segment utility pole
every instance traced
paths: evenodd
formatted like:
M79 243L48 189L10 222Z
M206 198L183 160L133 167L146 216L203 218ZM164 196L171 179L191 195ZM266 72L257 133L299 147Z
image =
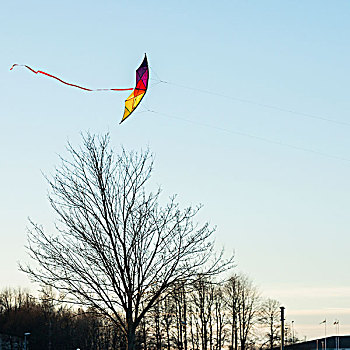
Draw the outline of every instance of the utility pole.
M280 307L281 317L281 343L280 350L284 350L284 339L285 331L284 320L285 322L284 313L285 307L281 306L283 307Z

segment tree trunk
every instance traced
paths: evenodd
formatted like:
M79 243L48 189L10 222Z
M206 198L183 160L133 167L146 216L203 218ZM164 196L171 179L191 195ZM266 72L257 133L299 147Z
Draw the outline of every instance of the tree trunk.
M135 343L136 335L135 328L136 327L132 326L128 328L127 337L127 350L135 350Z
M234 349L237 350L238 350L238 330L236 324L235 327L235 344Z
M143 345L144 345L143 349L146 350L147 350L147 338L146 327L146 323L144 320L143 325Z
M273 319L271 316L270 332L271 333L270 336L270 349L273 350L274 340L274 336L273 323Z
M182 286L183 302L183 313L184 337L184 350L187 350L187 306L186 293L184 285Z

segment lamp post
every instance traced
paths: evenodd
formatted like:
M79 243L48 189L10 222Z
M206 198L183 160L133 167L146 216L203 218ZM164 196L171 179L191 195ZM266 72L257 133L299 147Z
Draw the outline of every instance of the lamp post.
M27 350L27 336L28 336L32 333L27 332L25 333L24 334L24 350Z
M284 350L284 337L285 331L284 320L285 322L284 313L285 309L282 305L282 307L280 307L281 319L280 318L281 322L281 341L280 350Z

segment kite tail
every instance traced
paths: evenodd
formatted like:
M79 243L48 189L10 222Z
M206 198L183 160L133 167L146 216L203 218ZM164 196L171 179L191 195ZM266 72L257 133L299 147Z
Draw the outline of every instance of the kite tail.
M109 88L95 89L91 89L74 84L73 84L66 82L59 78L55 76L50 74L43 71L37 70L37 71L26 65L17 64L13 64L11 68L9 69L12 70L16 66L21 66L26 68L32 72L36 74L42 74L51 78L53 78L64 84L81 89L85 91L90 91L88 92L97 91L124 91L133 90L133 88Z

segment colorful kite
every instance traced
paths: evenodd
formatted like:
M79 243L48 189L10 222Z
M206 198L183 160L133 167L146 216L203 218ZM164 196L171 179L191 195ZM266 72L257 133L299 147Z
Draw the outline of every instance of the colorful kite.
M136 88L109 88L95 89L91 89L74 84L66 82L59 78L43 71L37 70L37 71L26 65L17 64L13 64L10 70L17 66L21 66L27 68L32 72L36 74L42 74L55 79L61 82L61 83L87 91L91 92L94 91L126 91L133 90L130 96L125 101L125 109L123 117L120 123L124 121L136 108L140 103L146 92L148 87L149 71L148 64L146 54L145 55L144 60L136 72Z
M131 94L125 101L125 108L123 117L120 124L135 110L143 98L147 90L149 77L149 71L147 58L146 53L144 59L140 67L136 71L136 86Z

